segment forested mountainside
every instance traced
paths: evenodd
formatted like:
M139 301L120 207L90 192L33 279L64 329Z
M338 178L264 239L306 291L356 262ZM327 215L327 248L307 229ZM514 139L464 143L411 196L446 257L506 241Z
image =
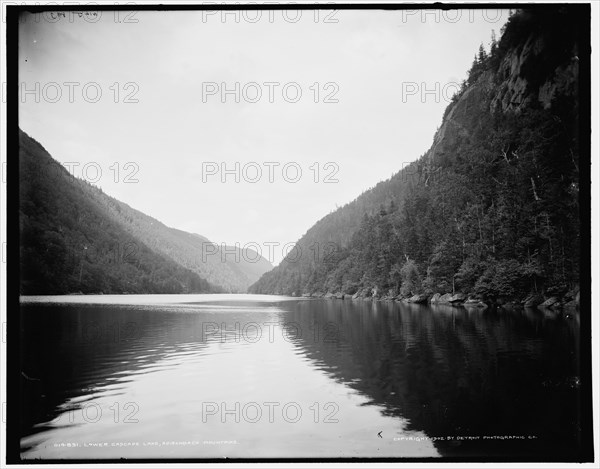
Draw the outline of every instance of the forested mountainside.
M22 131L20 137L19 169L20 173L21 294L60 294L77 292L90 293L165 293L208 292L216 290L209 283L190 270L155 252L126 231L114 220L107 216L104 209L93 194L95 190L89 183L73 177L45 151L41 145Z
M98 188L69 174L39 143L21 131L19 160L20 180L21 294L109 293L198 293L243 290L272 265L262 258L250 267L244 259L256 259L253 252L235 259L235 255L222 256L206 245L204 259L201 251L203 242L210 243L205 238L168 227L157 221L105 194Z
M272 268L272 264L254 251L233 246L220 246L211 242L203 236L168 227L159 221L136 210L124 203L103 194L99 188L92 187L93 196L103 201L103 208L108 216L114 219L129 233L157 252L170 258L182 266L191 270L226 292L246 292L247 288L263 274Z
M580 241L579 199L579 54L590 54L581 48L578 32L589 26L583 9L558 7L515 11L509 19L498 42L493 37L489 53L482 45L462 86L448 106L430 149L416 162L316 223L298 242L298 250L290 252L280 265L266 274L249 289L255 293L310 295L331 293L393 298L424 297L460 292L482 300L520 299L533 295L543 301L545 297L573 292L579 281Z

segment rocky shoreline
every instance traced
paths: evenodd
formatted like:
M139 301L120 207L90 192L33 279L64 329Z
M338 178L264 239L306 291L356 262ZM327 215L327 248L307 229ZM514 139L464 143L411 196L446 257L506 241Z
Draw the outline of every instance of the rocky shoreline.
M468 295L460 292L454 293L415 294L411 296L395 295L391 291L386 294L381 292L376 288L359 290L353 294L349 294L341 292L321 292L305 293L301 295L291 294L297 296L337 300L395 301L404 303L423 304L433 304L470 307L484 309L493 306L511 308L534 308L558 310L563 309L579 309L580 299L579 286L561 295L551 295L531 294L524 298L506 298L486 299L473 295Z

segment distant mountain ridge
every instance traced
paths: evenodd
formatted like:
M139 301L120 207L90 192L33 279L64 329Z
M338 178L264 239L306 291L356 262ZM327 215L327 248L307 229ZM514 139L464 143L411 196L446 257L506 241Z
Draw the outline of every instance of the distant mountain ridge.
M233 248L224 253L204 237L168 227L159 221L103 193L101 189L71 175L37 142L21 130L19 151L22 294L107 293L147 293L244 292L251 283L272 267L270 263L253 251L231 254Z
M117 220L123 228L154 250L170 258L228 292L245 292L250 284L257 280L261 275L272 268L272 264L253 250L233 247L224 247L213 243L203 236L168 227L161 222L132 208L128 205L113 198L109 197L105 205L107 214ZM95 194L99 197L107 197L97 188L93 188Z

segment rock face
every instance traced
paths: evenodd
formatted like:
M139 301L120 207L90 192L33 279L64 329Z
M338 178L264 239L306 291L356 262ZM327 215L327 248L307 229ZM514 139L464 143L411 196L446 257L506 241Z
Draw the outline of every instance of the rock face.
M505 56L499 66L498 75L506 77L497 88L491 103L491 109L493 113L498 106L504 111L517 111L536 102L546 109L550 107L555 96L559 94L567 94L576 87L578 76L578 52L576 48L563 52L570 56L565 63L552 69L551 73L541 73L545 81L528 79L526 77L536 77L530 72L535 68L539 68L539 63L544 64L543 54L549 49L549 38L532 32L522 46L513 50Z
M466 295L465 295L462 293L457 293L454 295L452 295L448 301L448 302L452 304L456 304L464 302L466 299Z
M511 309L520 307L533 308L537 307L543 310L578 309L580 301L579 287L575 287L564 295L558 296L552 296L546 299L538 293L531 294L521 301L508 298L498 298L489 303L477 296L468 296L463 293L445 294L436 293L432 295L424 294L416 294L411 296L395 295L392 290L386 295L371 295L376 289L369 288L360 290L351 295L339 291L335 293L331 292L324 293L320 292L308 293L303 293L301 297L307 297L333 299L346 299L372 301L395 301L410 304L435 304L461 306L472 308L486 309L492 304L498 307Z
M475 298L470 298L465 301L464 306L467 307L472 307L479 308L483 309L488 308L488 305L479 299Z
M407 300L407 302L420 304L427 303L428 299L428 296L424 294L416 294L418 295L414 295Z
M544 299L539 295L531 295L522 301L522 305L527 308L532 308L537 306L543 303Z
M439 303L439 300L441 296L439 293L435 293L430 299L430 303L435 304Z
M448 304L459 305L465 302L467 298L466 294L460 293L455 293L454 295L450 293L443 294L435 293L429 301L433 304Z
M539 307L544 308L549 308L555 306L558 302L559 304L559 298L554 296L545 300L544 302L539 305Z
M402 302L408 304L443 304L457 306L473 307L484 309L489 307L489 303L477 296L468 296L460 292L453 295L449 293L444 294L436 293L432 295L422 294L416 294L408 297L401 294L395 296L392 291L387 295L381 295L371 296L372 289L357 291L351 296L342 292L333 293L329 292L324 295L321 293L316 293L312 295L330 299L346 299L376 301L393 301ZM580 299L579 287L576 287L563 296L553 296L545 299L539 294L531 294L521 301L516 300L509 298L498 298L492 302L494 305L505 308L519 308L521 307L532 308L537 306L542 309L578 308Z
M450 299L452 298L452 294L448 293L447 293L438 297L437 302L439 304L450 304Z

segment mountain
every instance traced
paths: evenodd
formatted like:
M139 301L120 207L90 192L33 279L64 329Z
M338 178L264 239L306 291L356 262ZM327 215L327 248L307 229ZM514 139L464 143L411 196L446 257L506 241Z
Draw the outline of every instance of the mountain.
M136 210L124 203L103 194L100 189L93 187L94 196L99 197L103 200L103 207L107 215L118 222L121 227L151 249L173 260L182 266L195 272L200 276L227 292L243 292L264 273L272 268L272 264L251 249L219 245L211 242L203 236L168 227L159 221Z
M461 292L483 300L503 301L531 296L565 295L579 284L580 233L579 200L580 141L590 136L579 132L579 57L589 55L584 34L589 27L589 9L559 6L518 10L510 16L498 42L493 37L489 52L481 45L462 87L450 101L430 149L415 162L314 224L298 242L298 249L248 289L251 293L320 295L326 292L393 298Z
M231 291L243 291L263 273L271 268L270 263L252 251L228 250L224 253L204 237L168 227L156 220L103 193L101 189L71 175L40 144L20 130L19 168L20 177L21 294L110 293L197 293Z

